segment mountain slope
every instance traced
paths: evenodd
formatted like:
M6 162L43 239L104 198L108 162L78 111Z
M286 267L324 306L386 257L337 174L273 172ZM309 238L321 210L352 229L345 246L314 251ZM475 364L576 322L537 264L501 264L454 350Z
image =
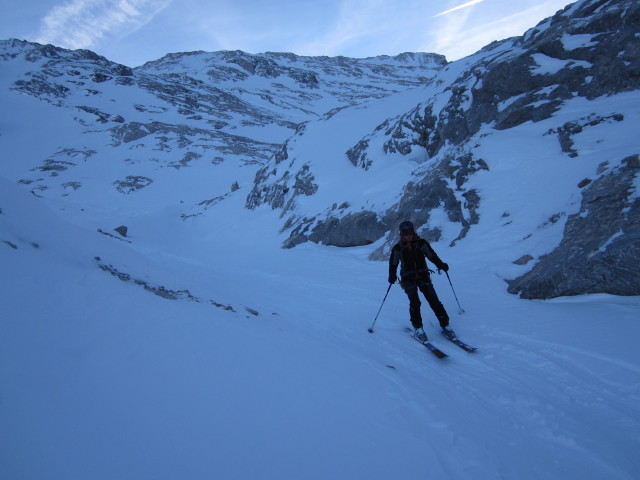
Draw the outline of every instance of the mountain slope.
M556 264L563 275L552 283L588 276L578 261L571 271L565 259L585 253L612 272L603 259L621 259L635 280L634 255L638 186L636 129L640 109L634 73L638 37L636 2L581 1L521 37L494 44L464 60L434 67L420 54L378 59L311 59L278 54L250 55L239 52L175 54L132 71L93 54L13 41L2 42L0 133L0 293L0 479L220 478L239 479L538 478L635 479L640 474L640 356L634 344L639 331L640 297L596 294L527 301L507 292L505 280L550 273ZM397 284L380 307L388 285L384 258L400 218L411 216L445 262L465 313L459 312L449 281L434 273L433 283L460 337L479 349L470 355L444 340L426 304L422 306L428 336L450 356L441 362L408 336L408 301ZM513 71L511 90L522 80L523 92L492 90ZM380 62L409 67L385 73L372 67ZM524 293L534 281L511 285ZM366 332L381 307L374 334ZM581 91L563 89L559 79ZM126 237L113 229L127 225Z
M530 299L600 292L629 296L640 292L638 258L637 146L634 141L640 61L638 54L640 16L636 2L583 0L542 22L523 36L495 43L463 60L448 64L438 55L416 54L360 59L309 57L272 53L257 55L233 52L171 54L134 71L86 51L74 52L12 40L3 43L3 85L9 91L4 123L25 125L0 139L8 158L4 174L29 186L37 195L54 198L69 197L86 212L72 217L101 228L112 210L172 210L184 220L207 215L211 207L232 197L246 195L248 209L266 205L279 210L288 248L309 240L335 246L366 245L386 236L386 244L371 255L383 260L396 239L395 225L410 217L428 240L457 245L474 229L524 222L525 238L505 234L506 246L513 254L497 273L508 281L510 291ZM33 119L46 115L42 124L57 131L23 153ZM541 202L537 193L552 178L554 191ZM505 189L504 172L514 168L508 182L524 188ZM530 191L535 195L511 206L516 195ZM119 214L112 222L123 223L127 214ZM57 107L59 111L43 108L42 101ZM540 206L529 213L528 204Z
M407 93L420 102L413 107L394 99L391 106L378 102L362 116L367 128L352 130L358 141L340 141L345 124L362 124L353 110L341 112L298 133L259 172L246 206L253 209L265 203L282 211L290 237L284 246L293 246L309 240L337 246L367 245L386 235L388 241L371 258L387 258L390 247L397 239L394 226L407 217L413 220L428 239L456 245L474 230L504 227L505 245L513 256L508 262L537 262L534 270L510 284L510 290L531 299L600 292L628 295L640 293L637 244L640 206L634 187L637 181L639 151L633 132L637 123L640 77L640 10L636 2L620 1L584 1L576 3L519 37L494 43L474 55L446 66L425 86ZM517 222L524 225L524 237L511 236L510 231L522 232L509 226ZM604 196L610 200L597 204L592 199ZM333 139L320 145L313 138ZM505 263L502 274L509 278L507 270L513 270ZM335 170L340 180L327 180ZM601 225L596 234L589 225ZM356 182L363 188L348 188ZM588 222L578 220L590 214Z
M58 478L201 478L207 476L235 478L401 478L467 478L471 475L527 478L633 478L640 469L637 459L639 357L634 346L639 299L604 296L549 302L525 302L504 292L501 281L490 274L491 259L482 258L471 268L451 257L451 275L467 314L453 316L455 303L445 281L433 279L460 336L480 348L470 355L439 338L435 321L427 321L426 331L451 357L444 362L435 358L405 334L407 303L398 286L392 289L372 335L366 331L383 298L385 273L378 263L365 261L372 248L340 249L309 244L282 251L271 212L218 215L227 228L207 231L192 222L181 235L160 235L172 216L156 219L154 235L120 240L73 226L20 187L3 180L0 191L0 255L3 265L0 333L0 370L2 406L0 413L0 474L13 479Z
M27 185L40 196L52 198L68 197L87 210L98 196L104 203L126 209L140 208L140 203L161 209L181 204L179 215L187 217L204 214L209 206L231 196L230 185L245 186L252 182L256 171L303 122L372 98L381 98L422 84L446 63L442 55L412 54L364 59L298 57L290 54L251 55L240 52L173 54L134 70L111 62L89 51L72 51L15 40L1 42L2 75L0 81L9 109L3 111L2 124L20 135L3 135L0 139L3 150L8 153L3 172L7 177ZM93 216L107 215L105 211L96 204ZM55 135L41 135L41 130L55 128ZM34 135L41 137L38 145L31 146Z

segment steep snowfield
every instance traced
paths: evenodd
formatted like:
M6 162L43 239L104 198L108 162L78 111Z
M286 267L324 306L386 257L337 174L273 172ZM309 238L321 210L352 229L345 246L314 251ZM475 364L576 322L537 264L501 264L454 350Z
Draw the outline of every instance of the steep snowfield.
M465 313L459 314L447 281L438 275L433 280L460 336L479 349L470 355L441 339L429 311L423 306L429 336L451 356L442 362L407 336L407 302L398 286L393 286L372 335L367 332L386 290L386 264L365 260L375 245L350 250L306 244L292 250L281 250L275 215L268 209L242 210L243 196L233 196L196 221L178 224L174 216L154 213L130 231L129 244L71 224L18 185L2 180L0 187L1 316L0 331L0 477L9 479L218 478L326 479L511 478L633 479L639 475L640 365L636 341L640 299L605 296L578 297L545 302L520 300L506 293L504 282L493 273L494 259L463 240L455 249L434 245L441 257L451 265L451 276ZM134 279L175 291L186 290L202 301L164 299L136 284ZM95 257L132 278L125 282L98 268ZM499 241L500 231L485 234L484 241ZM233 307L233 312L210 304L208 300Z

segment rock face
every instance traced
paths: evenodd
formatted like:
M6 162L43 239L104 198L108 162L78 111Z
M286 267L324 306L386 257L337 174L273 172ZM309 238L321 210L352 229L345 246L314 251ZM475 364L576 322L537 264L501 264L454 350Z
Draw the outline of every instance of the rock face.
M119 192L127 194L131 193L146 187L152 183L154 183L152 179L142 176L127 176L125 180L118 180L114 182L114 184Z
M341 247L348 247L368 245L375 242L388 230L388 226L373 212L365 211L357 213L352 213L340 218L331 216L318 222L314 227L314 220L301 223L294 229L289 238L284 244L284 248L290 248L301 243L308 241Z
M386 211L384 218L386 224L393 226L385 243L371 255L372 259L382 260L387 258L391 247L398 241L397 227L403 220L412 219L413 223L419 228L418 233L430 242L438 242L441 238L441 228L429 226L432 212L439 208L443 209L449 221L460 225L459 235L450 243L454 246L457 241L465 237L472 225L477 224L479 220L479 216L477 212L480 202L480 197L475 189L461 189L469 175L480 170L488 170L486 163L482 159L475 160L471 154L466 154L460 157L447 156L439 164L436 172L430 171L417 183L410 182L404 189L401 200ZM457 188L452 187L457 184Z
M509 292L520 295L524 298L544 298L591 293L609 293L617 295L637 295L640 291L640 276L638 272L638 261L640 257L640 192L635 191L634 182L640 172L640 156L634 155L624 159L617 168L609 168L606 164L601 167L605 172L601 177L584 189L580 212L570 217L566 223L564 237L560 245L551 253L542 257L530 272L509 282Z

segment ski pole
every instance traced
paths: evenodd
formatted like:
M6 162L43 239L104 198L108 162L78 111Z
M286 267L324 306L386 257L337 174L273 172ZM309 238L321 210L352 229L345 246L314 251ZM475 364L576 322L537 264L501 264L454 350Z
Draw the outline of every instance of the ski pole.
M459 308L459 313L465 313L464 309L461 306L459 301L452 283L448 273L446 270L445 273L447 277L451 287L458 306Z
M388 288L381 305L375 318L371 326L368 330L369 334L374 332L373 327L375 324L380 313L385 302L392 285L394 284L390 283Z

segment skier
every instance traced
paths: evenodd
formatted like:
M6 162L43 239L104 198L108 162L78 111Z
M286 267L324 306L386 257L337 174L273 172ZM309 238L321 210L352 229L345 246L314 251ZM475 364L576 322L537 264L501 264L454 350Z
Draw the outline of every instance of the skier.
M440 270L448 272L449 266L441 260L427 241L421 238L416 234L413 223L409 221L404 221L399 225L400 240L392 249L389 261L389 274L388 281L391 285L397 281L397 266L401 265L401 279L400 284L407 295L409 299L410 320L414 328L416 338L423 343L429 341L423 329L423 323L421 313L421 303L418 291L422 293L437 317L443 332L449 339L454 340L456 335L449 325L449 317L444 307L438 298L430 278L430 271L427 265L425 258L429 259Z

